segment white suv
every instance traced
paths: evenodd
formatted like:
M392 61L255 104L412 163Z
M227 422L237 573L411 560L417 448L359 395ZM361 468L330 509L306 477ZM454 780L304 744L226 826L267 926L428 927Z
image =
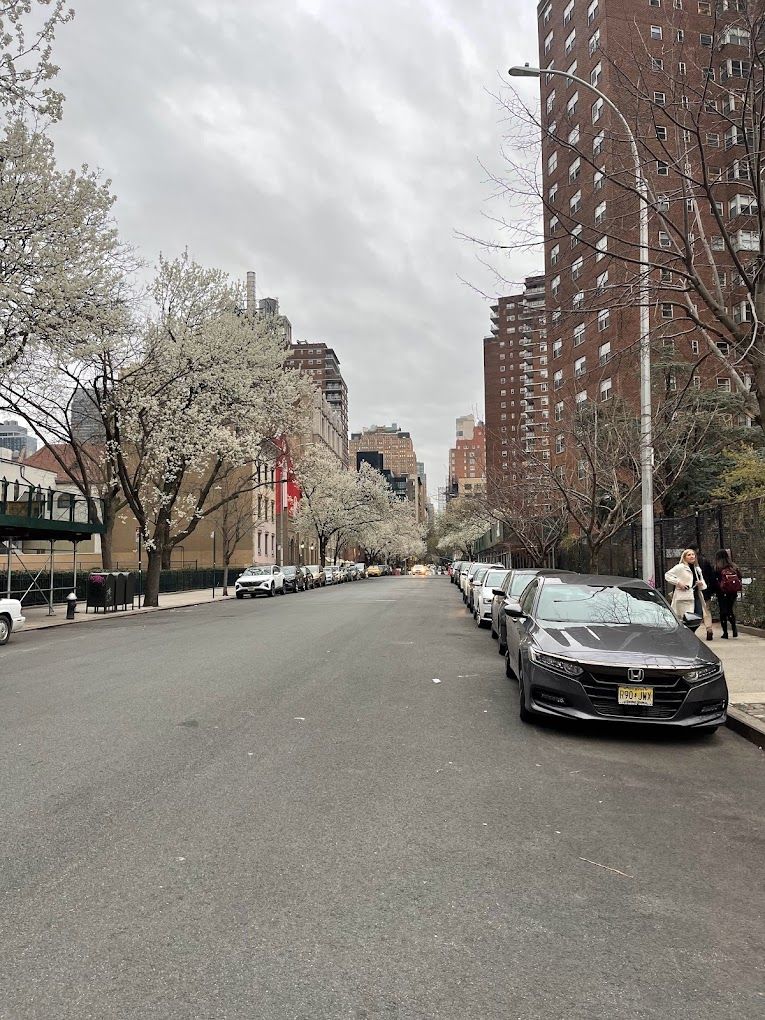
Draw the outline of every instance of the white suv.
M284 594L284 576L281 569L278 565L263 566L253 565L245 570L235 581L235 593L237 599L242 599L246 595L253 597L264 595L272 597L278 594Z

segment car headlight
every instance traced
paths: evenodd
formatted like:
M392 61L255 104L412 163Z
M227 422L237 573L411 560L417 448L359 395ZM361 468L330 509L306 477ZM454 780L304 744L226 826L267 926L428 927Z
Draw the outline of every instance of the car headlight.
M529 653L531 659L536 663L552 671L560 673L565 676L574 677L581 675L583 671L582 667L577 663L565 658L541 652L532 648Z
M708 663L696 669L682 674L683 678L690 683L700 683L709 681L717 678L722 675L723 671L722 663Z

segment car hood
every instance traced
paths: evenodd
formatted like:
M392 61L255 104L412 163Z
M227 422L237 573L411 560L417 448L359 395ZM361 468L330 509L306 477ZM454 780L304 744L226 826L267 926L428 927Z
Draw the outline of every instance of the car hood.
M603 665L636 665L660 668L675 668L693 663L715 663L721 660L688 629L682 625L672 629L666 629L644 626L592 624L537 623L534 632L534 639L540 650L573 658L583 663Z

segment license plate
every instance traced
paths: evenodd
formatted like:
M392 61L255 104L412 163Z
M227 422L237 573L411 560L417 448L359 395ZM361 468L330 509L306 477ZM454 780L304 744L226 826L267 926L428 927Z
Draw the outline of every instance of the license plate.
M654 692L653 688L647 687L619 687L618 692L618 705L632 705L653 706L653 696Z

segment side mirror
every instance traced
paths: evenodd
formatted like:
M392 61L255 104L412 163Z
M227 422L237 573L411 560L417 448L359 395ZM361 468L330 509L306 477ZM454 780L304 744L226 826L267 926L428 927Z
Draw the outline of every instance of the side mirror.
M699 628L703 621L704 618L692 612L686 612L682 618L682 623L689 629L694 632Z
M506 593L501 589L494 588L492 591L493 595L504 599L506 597Z
M513 618L522 619L526 615L521 608L519 603L516 599L507 598L505 604L504 609L505 615Z

